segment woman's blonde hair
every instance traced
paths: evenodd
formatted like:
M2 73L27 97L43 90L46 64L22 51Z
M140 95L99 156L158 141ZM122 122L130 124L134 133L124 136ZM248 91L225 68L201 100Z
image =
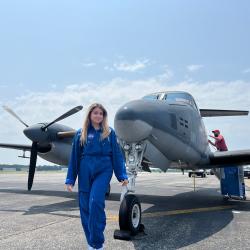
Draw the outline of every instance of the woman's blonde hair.
M103 114L103 120L101 124L100 124L102 129L101 140L102 140L109 136L110 132L109 125L108 126L107 112L103 105L98 103L93 103L88 109L88 111L85 120L84 120L81 134L80 141L81 146L82 144L83 146L86 141L88 128L91 122L90 118L92 111L96 108L98 108L102 110Z

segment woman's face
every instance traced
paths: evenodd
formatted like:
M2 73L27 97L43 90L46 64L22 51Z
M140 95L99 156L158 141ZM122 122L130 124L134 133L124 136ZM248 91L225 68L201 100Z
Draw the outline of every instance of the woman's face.
M99 124L103 121L103 111L99 108L97 107L93 109L90 116L90 119L92 123Z

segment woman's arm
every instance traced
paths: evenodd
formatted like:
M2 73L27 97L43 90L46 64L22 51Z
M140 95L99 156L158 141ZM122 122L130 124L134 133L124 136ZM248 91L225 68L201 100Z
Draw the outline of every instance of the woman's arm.
M111 131L111 136L112 154L112 162L115 175L118 181L120 182L128 179L126 171L125 162L123 155L121 151L120 145L118 144L116 135L114 130L112 128Z
M77 177L80 161L80 139L81 129L78 129L73 139L72 146L71 154L68 166L68 170L66 179L65 184L74 186Z

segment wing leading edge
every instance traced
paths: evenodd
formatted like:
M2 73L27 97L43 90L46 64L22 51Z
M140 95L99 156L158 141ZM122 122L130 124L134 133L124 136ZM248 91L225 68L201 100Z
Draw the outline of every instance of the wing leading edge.
M200 109L200 113L202 117L210 117L227 116L247 116L249 113L249 111L237 110L225 110L209 109Z
M237 165L246 165L250 164L250 150L237 150L233 151L222 151L212 152L210 156L210 164L212 165L216 165L216 167L219 167L221 165L223 168L223 165L232 165L230 164Z
M18 144L1 143L0 143L0 147L5 148L17 149L22 150L30 151L31 150L31 146L30 145Z

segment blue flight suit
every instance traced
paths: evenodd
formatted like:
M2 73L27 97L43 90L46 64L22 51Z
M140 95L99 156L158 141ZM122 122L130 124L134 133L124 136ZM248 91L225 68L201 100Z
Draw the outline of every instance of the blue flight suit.
M104 242L104 234L103 234L106 224L106 217L104 209L105 207L105 195L114 170L117 179L120 181L128 179L126 172L125 163L119 144L118 144L115 132L112 128L109 136L102 141L100 137L103 129L96 130L90 123L87 133L87 139L84 145L82 147L80 144L81 129L77 130L73 142L71 155L68 167L68 171L65 184L70 184L74 185L78 175L78 188L80 212L83 229L84 229L88 244L94 248L101 248Z

